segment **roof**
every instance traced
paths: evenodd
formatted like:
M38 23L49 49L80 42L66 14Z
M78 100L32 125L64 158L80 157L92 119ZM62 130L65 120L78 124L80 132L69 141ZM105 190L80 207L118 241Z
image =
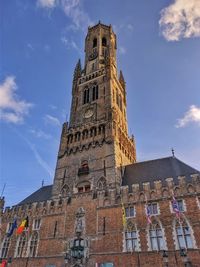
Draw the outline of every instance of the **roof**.
M35 202L45 201L51 199L52 195L52 185L47 185L49 186L44 186L39 189L30 195L18 204L18 205L29 204Z
M187 182L188 182L192 181L191 180L190 174L200 174L200 172L197 170L186 164L175 157L168 157L164 158L134 163L130 165L125 166L122 185L124 186L128 185L131 189L131 184L139 184L141 189L142 183L149 182L150 182L150 186L153 187L153 182L157 180L161 180L165 185L166 183L165 179L168 178L173 178L176 185L177 183L178 185L178 176L185 176Z

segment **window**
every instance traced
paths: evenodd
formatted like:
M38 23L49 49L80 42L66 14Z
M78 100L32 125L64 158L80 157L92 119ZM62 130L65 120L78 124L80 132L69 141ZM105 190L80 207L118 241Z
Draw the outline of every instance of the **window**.
M125 210L126 217L134 217L135 215L135 210L133 206L128 206L130 207L126 207Z
M137 249L138 247L138 243L137 232L135 229L134 231L126 232L125 233L126 249L126 251L133 251Z
M7 256L10 243L10 238L8 237L6 237L3 242L1 252L1 258L6 258Z
M183 200L177 200L178 206L180 212L184 212L185 211L184 206Z
M13 223L9 222L7 226L6 233L9 233L12 227Z
M90 98L89 97L89 88L86 88L84 91L83 104L89 103Z
M33 223L33 230L39 230L41 223L41 219L35 219Z
M84 240L82 239L75 239L74 242L73 247L71 249L72 253L72 257L75 258L76 258L80 259L84 257Z
M36 231L34 234L33 232L30 242L30 252L29 256L31 257L35 257L37 252L38 240L38 234Z
M183 248L193 248L193 243L192 241L190 227L186 224L184 224L182 225L178 223L176 228L176 232L178 243L178 245L180 249Z
M103 47L107 46L107 41L105 37L103 37L102 40L102 46L105 46Z
M151 215L157 215L158 213L158 207L157 203L150 203L152 204L148 204L148 208Z
M94 38L93 41L93 48L97 47L97 38Z
M97 98L98 100L98 85L94 85L96 86L93 86L92 91L92 101L96 100Z
M22 233L20 237L18 239L18 243L16 251L16 257L23 257L25 252L26 240L27 242L26 234L24 233Z
M108 263L102 263L101 262L100 267L114 267L114 264L110 262Z
M162 230L158 224L156 225L152 225L149 231L150 241L151 249L154 250L163 250L165 248L164 243L163 235Z

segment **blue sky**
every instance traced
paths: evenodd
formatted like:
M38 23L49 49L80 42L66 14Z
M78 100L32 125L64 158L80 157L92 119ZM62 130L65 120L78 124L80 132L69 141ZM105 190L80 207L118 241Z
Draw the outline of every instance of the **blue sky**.
M84 40L88 25L93 25L100 20L106 24L112 24L118 40L118 70L122 69L126 80L127 86L129 132L135 134L138 161L170 156L172 146L177 157L193 167L200 170L200 40L200 0L129 0L125 1L115 0L89 0L35 0L30 1L22 0L1 0L0 5L0 18L1 22L0 35L0 153L0 192L6 182L4 193L7 206L15 204L40 187L43 179L46 185L52 183L56 161L62 124L69 115L71 95L71 84L74 67L79 57L84 63Z

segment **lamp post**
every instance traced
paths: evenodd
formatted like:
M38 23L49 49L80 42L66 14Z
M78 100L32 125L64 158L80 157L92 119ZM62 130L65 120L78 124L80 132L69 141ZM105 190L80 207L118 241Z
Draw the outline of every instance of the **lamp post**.
M180 251L180 255L184 264L184 267L192 267L192 264L187 255L187 252L185 248L181 248Z
M168 267L168 252L165 250L163 250L162 254L164 265L164 267Z

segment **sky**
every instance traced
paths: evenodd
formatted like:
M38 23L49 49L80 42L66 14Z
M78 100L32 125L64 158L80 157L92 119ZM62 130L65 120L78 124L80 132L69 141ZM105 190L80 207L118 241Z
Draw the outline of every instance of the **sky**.
M103 24L111 24L117 36L117 55L118 71L122 69L127 85L127 109L129 128L129 133L135 135L138 161L148 160L171 156L171 148L174 148L175 156L189 165L200 170L200 0L128 0L124 1L116 0L0 0L0 155L0 194L4 194L7 207L18 203L30 194L41 187L43 179L45 185L52 184L56 162L62 125L69 117L71 96L72 78L74 68L79 58L84 62L84 41L88 26L96 24L100 19Z

